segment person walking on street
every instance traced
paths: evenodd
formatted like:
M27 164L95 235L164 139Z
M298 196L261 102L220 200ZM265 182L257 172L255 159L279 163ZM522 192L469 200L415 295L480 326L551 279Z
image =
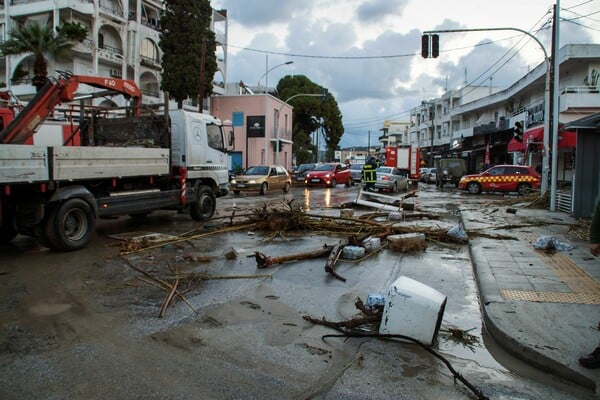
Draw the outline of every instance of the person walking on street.
M600 200L598 200L592 218L589 236L590 240L589 249L592 255L596 257L600 255ZM587 355L580 357L579 360L580 365L586 368L595 369L600 367L600 343L593 352Z
M365 191L374 191L376 178L376 174L375 170L377 169L377 164L374 157L370 157L367 162L363 166L362 174L363 176L363 180L365 184Z

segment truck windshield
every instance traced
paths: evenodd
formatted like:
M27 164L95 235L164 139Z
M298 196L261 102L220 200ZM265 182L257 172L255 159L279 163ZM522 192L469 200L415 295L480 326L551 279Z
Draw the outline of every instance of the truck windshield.
M220 126L215 124L207 124L207 139L209 147L222 151L225 147L223 137L222 130Z

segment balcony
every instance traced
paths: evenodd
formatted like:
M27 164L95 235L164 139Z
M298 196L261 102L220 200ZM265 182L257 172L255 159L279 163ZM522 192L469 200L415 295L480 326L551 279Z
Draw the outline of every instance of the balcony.
M580 111L583 109L595 109L600 108L600 88L596 86L569 86L561 89L559 102L560 108L559 112Z
M119 48L108 45L103 45L102 48L98 48L98 54L101 59L108 61L120 64L123 59L123 51Z
M140 56L140 62L142 66L145 66L153 69L160 70L161 68L160 62L159 60L144 56Z

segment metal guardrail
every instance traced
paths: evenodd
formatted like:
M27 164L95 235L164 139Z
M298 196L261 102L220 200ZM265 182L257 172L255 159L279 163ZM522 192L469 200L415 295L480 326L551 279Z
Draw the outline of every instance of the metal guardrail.
M571 191L557 190L556 193L556 205L558 210L569 214L573 211L572 202L572 195Z

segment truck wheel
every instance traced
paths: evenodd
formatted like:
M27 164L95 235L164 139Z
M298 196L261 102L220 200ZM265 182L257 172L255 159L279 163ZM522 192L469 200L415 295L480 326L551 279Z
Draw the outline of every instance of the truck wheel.
M210 219L214 214L216 207L216 198L213 192L210 187L203 185L198 187L195 200L190 206L189 212L192 219L196 221L205 221Z
M284 193L288 193L290 189L290 183L288 182L286 182L284 187L283 190Z
M236 195L239 195L240 193L240 191L239 190L235 190L232 192Z
M531 188L532 187L528 184L526 183L522 183L517 186L517 191L520 196L524 196L528 194L530 192Z
M90 240L95 228L95 220L91 206L82 199L74 198L68 200L56 207L49 213L47 221L44 227L45 235L52 248L62 251L71 251L80 249L87 245Z
M268 187L267 183L266 182L262 183L262 184L260 188L260 195L265 195L267 193Z
M468 192L472 194L477 194L481 193L481 187L479 183L477 182L469 182L466 187Z

